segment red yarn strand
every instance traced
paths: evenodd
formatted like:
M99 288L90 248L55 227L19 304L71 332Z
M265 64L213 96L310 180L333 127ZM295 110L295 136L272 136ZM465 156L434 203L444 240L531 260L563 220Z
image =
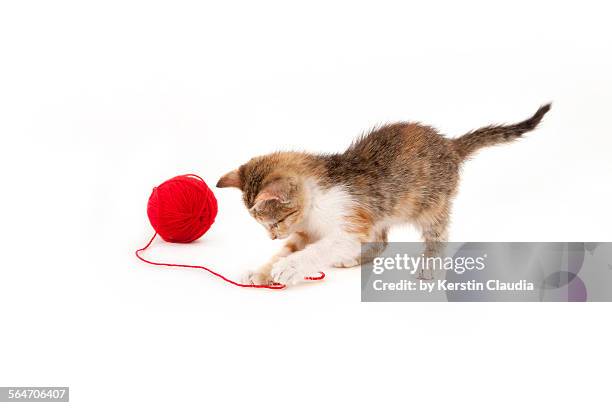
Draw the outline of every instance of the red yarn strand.
M239 287L250 288L280 289L284 289L286 286L282 284L263 285L247 284L243 284L232 280L204 266L183 264L176 264L157 262L148 260L142 257L140 253L148 249L158 234L156 232L145 246L135 251L135 254L137 258L144 262L152 265L172 267L177 267L199 269L203 269L229 283ZM304 280L322 280L325 276L324 272L319 271L320 276L312 277L305 277Z

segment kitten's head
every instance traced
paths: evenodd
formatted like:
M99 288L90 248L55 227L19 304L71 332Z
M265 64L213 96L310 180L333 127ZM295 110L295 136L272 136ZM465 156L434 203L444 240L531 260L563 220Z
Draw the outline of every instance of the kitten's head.
M277 154L255 158L237 169L228 173L219 180L216 186L220 188L229 187L239 188L242 192L245 205L252 217L265 227L271 239L282 239L297 231L304 216L304 195L302 183L298 175L283 163L286 159Z

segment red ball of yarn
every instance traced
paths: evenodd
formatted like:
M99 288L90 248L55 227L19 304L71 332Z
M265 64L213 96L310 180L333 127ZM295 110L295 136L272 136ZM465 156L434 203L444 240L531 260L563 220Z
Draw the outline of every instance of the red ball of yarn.
M191 242L199 238L210 228L214 221L218 210L216 198L203 179L196 175L188 174L172 178L154 188L148 201L147 212L150 222L156 232L165 240L170 242L185 243Z

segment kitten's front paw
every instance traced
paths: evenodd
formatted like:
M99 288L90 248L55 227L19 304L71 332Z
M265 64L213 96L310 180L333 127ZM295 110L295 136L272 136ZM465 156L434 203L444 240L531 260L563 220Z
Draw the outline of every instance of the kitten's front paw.
M272 283L272 278L268 272L258 271L247 271L241 278L241 283L249 285L268 285Z
M340 262L334 264L333 267L336 268L351 268L360 265L360 260L356 258L356 259L348 261Z
M288 286L298 283L303 280L307 273L298 260L287 257L276 262L273 267L271 273L272 280L276 283L282 284Z

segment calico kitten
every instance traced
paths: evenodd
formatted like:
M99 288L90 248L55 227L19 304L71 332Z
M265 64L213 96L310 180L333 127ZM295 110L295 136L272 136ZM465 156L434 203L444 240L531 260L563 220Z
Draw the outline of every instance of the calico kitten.
M311 154L299 152L278 152L254 158L222 177L216 187L234 187L242 190L244 203L252 216L265 227L272 239L287 239L283 249L262 267L245 275L242 281L255 284L281 283L287 285L296 283L326 267L351 267L371 260L385 248L389 228L395 224L411 222L421 230L426 249L425 256L434 256L446 239L452 198L456 195L461 163L480 148L515 140L535 128L550 108L550 104L542 106L530 119L511 125L487 126L454 139L446 139L433 128L416 123L397 123L383 126L356 140L343 154ZM368 253L361 255L360 248L363 242L378 242ZM421 271L420 278L431 279L431 271Z

